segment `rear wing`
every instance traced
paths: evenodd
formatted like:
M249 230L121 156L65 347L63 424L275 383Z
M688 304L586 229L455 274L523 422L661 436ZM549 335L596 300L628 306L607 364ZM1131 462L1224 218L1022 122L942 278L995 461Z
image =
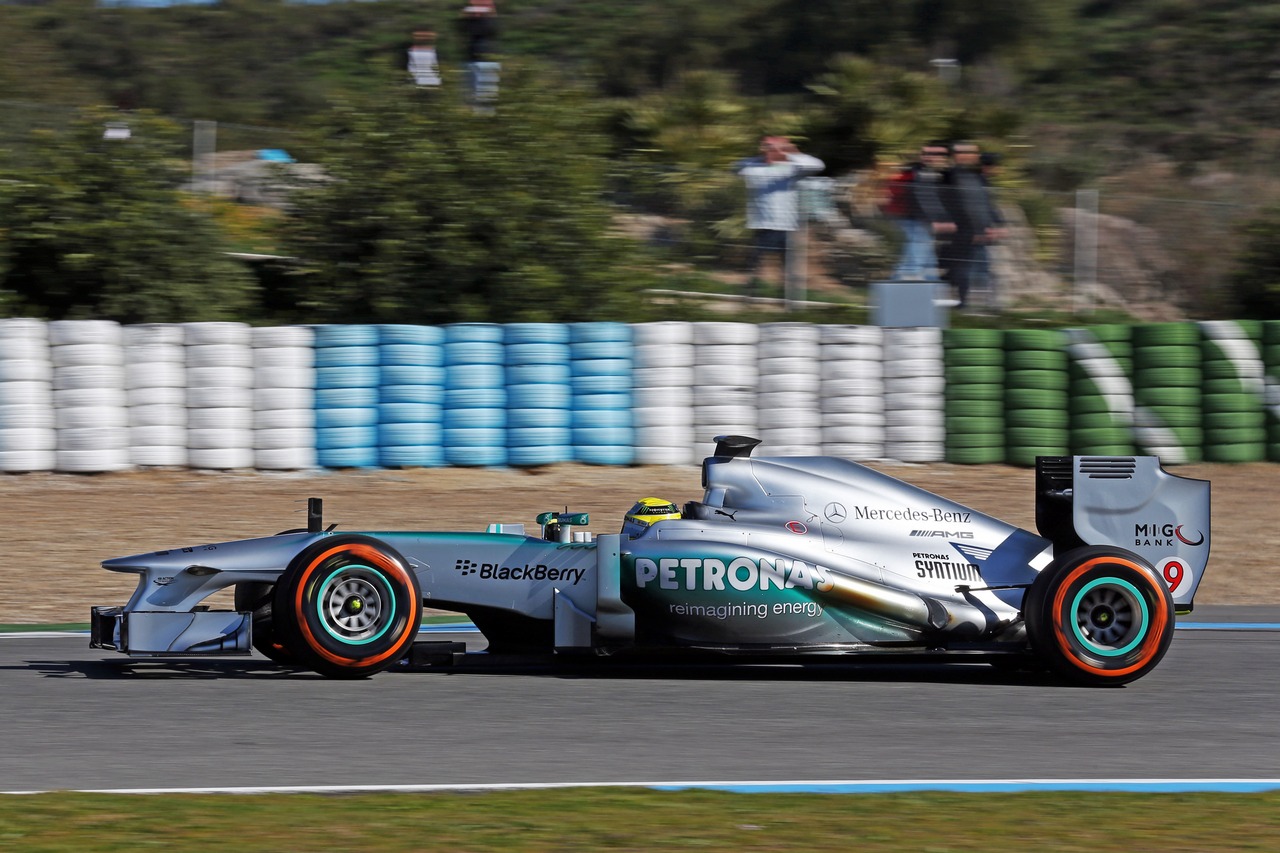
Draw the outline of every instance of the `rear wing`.
M1128 550L1148 560L1161 573L1169 587L1178 613L1191 612L1195 592L1207 565L1210 549L1210 482L1177 476L1164 471L1157 457L1038 456L1036 470L1036 521L1040 534L1054 542L1056 553L1085 545L1110 545Z

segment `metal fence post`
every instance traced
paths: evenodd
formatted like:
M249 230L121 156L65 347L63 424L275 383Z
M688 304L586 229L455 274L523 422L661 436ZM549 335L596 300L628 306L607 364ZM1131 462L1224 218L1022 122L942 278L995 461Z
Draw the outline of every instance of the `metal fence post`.
M786 244L784 278L784 296L787 311L796 310L796 301L802 301L806 298L807 236L807 215L802 214L798 219L797 228L786 233Z
M1099 192L1095 189L1081 189L1076 191L1076 199L1073 282L1075 293L1075 304L1086 313L1092 313L1094 306L1094 292L1098 277L1098 226Z

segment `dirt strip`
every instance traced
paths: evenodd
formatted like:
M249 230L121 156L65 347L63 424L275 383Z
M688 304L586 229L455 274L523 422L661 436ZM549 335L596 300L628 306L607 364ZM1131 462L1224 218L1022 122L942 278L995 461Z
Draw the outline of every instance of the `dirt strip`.
M133 576L106 572L98 566L103 559L160 549L264 535L305 525L305 498L323 497L325 522L337 522L340 530L481 530L491 521L522 522L534 530L533 517L546 510L589 511L593 532L616 532L626 509L639 497L657 495L680 503L702 496L697 467L616 468L563 465L534 470L434 469L291 473L152 471L93 475L38 474L0 475L0 498L5 524L3 542L10 555L0 568L0 623L86 622L91 604L124 604L133 588ZM1240 465L1188 465L1170 469L1177 474L1213 482L1212 558L1196 604L1280 604L1280 573L1275 570L1280 465L1260 463ZM1013 467L885 464L872 466L1016 525L1034 530L1034 472Z

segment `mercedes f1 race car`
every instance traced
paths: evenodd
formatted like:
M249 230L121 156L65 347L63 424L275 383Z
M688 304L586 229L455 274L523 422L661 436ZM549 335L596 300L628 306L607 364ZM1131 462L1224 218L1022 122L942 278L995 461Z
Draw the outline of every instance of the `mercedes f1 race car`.
M620 533L590 535L584 513L543 513L538 535L527 535L522 524L491 524L485 532L337 532L323 523L319 499L309 500L308 527L261 538L164 550L107 560L104 569L139 574L137 589L125 606L92 608L91 646L137 656L248 655L253 648L275 661L336 677L364 677L414 658L424 606L466 614L489 643L485 653L456 654L458 644L419 643L419 651L451 646L455 661L476 656L666 653L782 658L887 654L985 658L998 665L1048 668L1078 683L1115 686L1139 678L1156 667L1171 643L1176 612L1190 612L1210 549L1210 483L1167 474L1155 457L1039 457L1035 473L1036 535L852 461L828 457L754 457L757 438L723 435L701 468L704 497L680 507L654 499L636 505ZM203 599L234 587L234 610L210 610Z

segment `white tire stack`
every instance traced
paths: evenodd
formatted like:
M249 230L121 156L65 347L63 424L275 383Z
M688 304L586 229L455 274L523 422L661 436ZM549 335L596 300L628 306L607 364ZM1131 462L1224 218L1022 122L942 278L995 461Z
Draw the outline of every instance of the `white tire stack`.
M262 470L302 470L316 467L314 330L306 326L255 327L250 332L253 372L252 411L254 468Z
M141 324L123 327L126 399L128 407L129 459L133 465L149 467L184 467L188 464L186 427L187 423L184 330L180 324Z
M56 438L52 391L53 368L51 364L47 325L42 321L28 318L0 319L0 471L13 472L48 471L55 467Z
M113 321L56 321L49 324L50 357L53 365L53 394L55 425L57 431L56 470L77 473L89 473L121 470L129 468L128 433L122 327Z
M757 365L759 373L757 403L759 430L766 456L812 456L821 454L822 436L820 401L820 330L815 325L795 323L769 323L761 326Z
M188 416L187 442L189 466L198 469L226 470L252 468L254 464L253 407L254 370L250 328L247 324L231 322L194 322L183 324L185 349Z
M738 435L757 436L759 426L757 402L759 327L753 324L711 321L693 323L694 358L693 393L694 415L694 458L699 459L713 454L716 435ZM771 455L766 447L760 454Z
M885 457L885 427L883 357L883 329L875 326L824 325L819 327L822 442L822 454L854 460L880 459Z
M888 458L900 461L921 463L942 461L945 457L945 388L943 347L940 328L931 327L884 329L885 437L885 453Z
M654 322L633 325L634 338L633 405L632 415L635 431L635 462L641 465L687 465L697 461L694 457L695 438L693 396L694 354L693 327L687 322Z

